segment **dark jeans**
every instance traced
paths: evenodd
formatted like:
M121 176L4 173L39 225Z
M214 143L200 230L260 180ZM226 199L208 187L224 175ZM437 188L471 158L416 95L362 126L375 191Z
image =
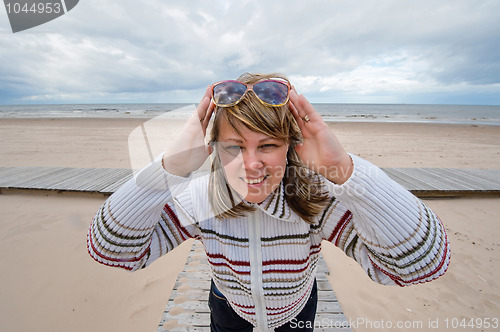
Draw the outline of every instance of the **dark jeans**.
M212 332L249 332L253 331L253 326L247 321L239 316L228 303L225 297L220 292L212 281L209 297L209 305L211 312L211 321L210 326ZM284 332L313 331L318 299L317 290L317 284L315 280L311 294L304 308L296 317L286 324L275 329L276 332Z

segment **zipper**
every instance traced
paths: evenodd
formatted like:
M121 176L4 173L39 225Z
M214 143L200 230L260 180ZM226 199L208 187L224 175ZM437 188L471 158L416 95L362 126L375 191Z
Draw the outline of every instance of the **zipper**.
M257 326L257 331L263 331L261 332L269 331L267 320L267 313L264 295L264 292L262 276L262 257L261 234L261 218L259 217L260 211L258 210L253 213L250 213L249 220L249 254L251 273L251 289L255 307L255 314Z

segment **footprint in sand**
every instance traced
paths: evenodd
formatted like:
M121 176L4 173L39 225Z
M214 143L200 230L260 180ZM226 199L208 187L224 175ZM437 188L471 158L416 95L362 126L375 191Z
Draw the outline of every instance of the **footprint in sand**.
M178 321L176 320L170 320L166 322L165 322L162 327L166 330L164 331L170 331L175 328L178 327L179 327Z
M184 295L180 295L176 297L175 298L173 301L175 304L181 304L187 301L187 297Z
M196 266L200 265L201 262L198 260L194 260L196 261L193 261L189 263L188 262L188 266Z
M175 316L186 312L183 308L177 307L172 308L169 312L169 314Z
M191 288L189 285L182 285L184 286L180 286L178 289L179 294L180 293L184 293L192 289Z

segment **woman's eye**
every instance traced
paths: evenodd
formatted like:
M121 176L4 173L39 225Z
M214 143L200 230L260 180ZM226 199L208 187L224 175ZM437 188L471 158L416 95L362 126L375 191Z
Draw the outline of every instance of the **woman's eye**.
M239 153L242 149L243 148L237 145L227 145L229 146L224 146L223 149L229 153L235 155Z
M275 144L265 144L261 146L261 149L267 150L265 149L272 149L277 147L277 145Z

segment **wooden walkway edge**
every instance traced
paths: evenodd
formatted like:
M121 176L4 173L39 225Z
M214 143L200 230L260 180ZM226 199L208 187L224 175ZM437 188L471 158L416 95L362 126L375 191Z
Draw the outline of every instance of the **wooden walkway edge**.
M42 190L60 192L76 192L97 193L109 195L115 191L125 182L132 177L131 169L113 168L77 168L55 167L0 167L0 189L31 190ZM390 177L420 198L439 197L455 197L476 195L500 195L500 170L486 170L439 168L382 168Z
M209 331L210 314L208 304L208 298L210 286L210 268L201 242L194 241L183 271L179 274L159 324L157 332ZM320 332L326 331L341 332L353 331L349 326L349 321L345 316L327 278L329 272L322 255L319 262L316 278L318 286L318 305L314 330Z
M124 183L132 177L132 172L130 169L112 168L78 168L56 167L0 167L0 189L14 189L41 190L65 192L80 192L99 193L109 195L115 191Z

